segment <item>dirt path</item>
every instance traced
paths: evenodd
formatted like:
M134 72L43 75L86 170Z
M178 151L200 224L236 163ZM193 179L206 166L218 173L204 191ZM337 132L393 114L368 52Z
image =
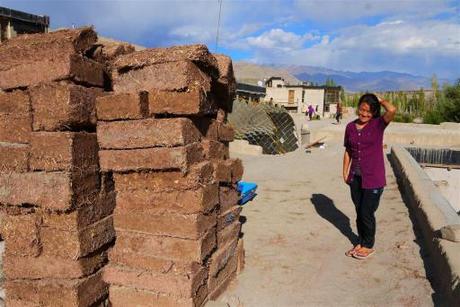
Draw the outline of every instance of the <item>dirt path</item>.
M219 301L235 306L433 306L432 289L424 274L426 274L407 209L402 200L391 167L387 165L387 184L377 214L377 253L364 262L343 256L356 233L354 207L350 198L348 188L342 181L341 172L342 147L338 144L327 144L326 149L315 149L309 154L301 150L282 156L242 157L245 165L245 180L257 182L259 186L258 195L255 200L244 207L242 214L246 219L243 229L246 252L246 268Z

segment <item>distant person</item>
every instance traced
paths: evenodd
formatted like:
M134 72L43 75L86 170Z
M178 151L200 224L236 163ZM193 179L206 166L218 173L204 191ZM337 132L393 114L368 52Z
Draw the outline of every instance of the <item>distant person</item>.
M307 111L308 117L309 115L309 119L311 122L314 112L315 114L315 111L313 107L311 106L313 105L309 105Z
M375 240L376 226L375 213L378 208L383 189L386 184L385 175L383 144L383 139L384 131L387 126L394 118L396 113L396 109L391 103L380 98L373 94L365 94L359 99L358 106L358 118L347 125L345 130L344 141L345 151L343 161L343 178L346 184L350 186L351 197L356 209L357 216L356 221L359 238L359 243L344 254L359 259L365 259L375 252L374 246ZM380 115L380 105L386 110L382 117Z
M337 104L337 109L335 118L337 122L338 125L340 122L340 120L342 116L342 107L340 103Z

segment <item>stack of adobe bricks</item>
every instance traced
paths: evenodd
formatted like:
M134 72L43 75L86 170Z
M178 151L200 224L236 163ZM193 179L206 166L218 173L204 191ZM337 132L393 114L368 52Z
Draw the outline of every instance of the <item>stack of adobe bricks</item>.
M103 66L85 56L85 52L90 49L97 39L96 33L90 28L60 31L47 34L23 35L0 45L0 208L2 215L2 234L5 240L4 267L7 306L88 306L106 299L108 287L102 279L101 268L106 264L108 245L114 240L115 232L113 228L112 214L115 202L112 179L106 175L100 176L98 157L98 147L95 130L95 98L103 92L104 80Z
M180 47L149 49L120 56L111 63L113 93L97 99L97 131L101 171L113 174L116 193L116 207L113 217L117 240L109 255L109 264L104 270L104 278L110 285L110 303L115 306L201 306L207 299L216 297L228 284L243 261L243 246L239 237L240 229L238 199L235 183L241 179L243 169L240 160L229 159L228 144L233 138L233 130L225 122L226 113L231 109L235 86L231 60L224 56L213 56L202 44Z

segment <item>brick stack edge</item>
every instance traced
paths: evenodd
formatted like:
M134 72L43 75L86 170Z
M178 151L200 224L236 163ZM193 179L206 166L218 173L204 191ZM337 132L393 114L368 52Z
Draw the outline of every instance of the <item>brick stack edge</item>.
M102 268L107 262L107 251L115 236L112 214L116 202L112 177L99 171L98 146L95 130L96 126L95 107L96 97L103 94L104 78L104 65L84 56L97 40L97 34L89 28L74 30L65 30L46 34L24 35L0 45L0 210L2 218L2 235L5 241L5 249L3 263L7 306L89 306L105 300L108 295L108 285L102 280Z
M97 98L97 135L101 170L115 179L116 205L113 218L117 239L109 254L109 264L104 269L104 280L110 285L109 298L112 306L200 306L210 299L216 298L228 285L242 266L244 258L242 241L239 237L241 226L239 219L240 210L236 182L242 178L243 168L240 160L230 159L228 143L233 140L234 130L226 124L226 115L231 109L235 88L235 81L230 57L210 54L204 45L187 46L144 50L120 56L110 63L113 92Z

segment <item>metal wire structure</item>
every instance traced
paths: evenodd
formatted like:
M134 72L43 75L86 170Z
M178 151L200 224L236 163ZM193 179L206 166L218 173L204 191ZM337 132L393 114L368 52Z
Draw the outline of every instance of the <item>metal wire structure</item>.
M235 130L235 138L246 140L251 144L261 146L264 154L282 154L296 150L298 147L298 139L294 121L287 111L283 108L273 106L266 103L250 104L244 101L235 100L233 104L233 111L228 116L228 122L232 125Z

